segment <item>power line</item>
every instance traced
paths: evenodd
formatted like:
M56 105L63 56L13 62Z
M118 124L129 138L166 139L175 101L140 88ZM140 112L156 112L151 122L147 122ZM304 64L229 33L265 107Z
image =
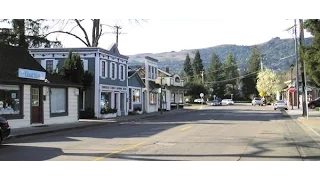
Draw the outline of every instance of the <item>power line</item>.
M259 70L260 71L256 71L248 74L233 78L225 80L220 81L208 82L204 82L204 84L215 84L219 83L226 82L242 78L247 77L249 76L257 73L261 71Z

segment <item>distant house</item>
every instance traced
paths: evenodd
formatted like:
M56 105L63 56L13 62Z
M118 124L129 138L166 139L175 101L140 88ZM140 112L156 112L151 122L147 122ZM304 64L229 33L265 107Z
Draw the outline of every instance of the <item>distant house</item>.
M135 71L128 71L128 84L129 94L129 112L136 111L136 110L143 111L144 111L143 106L144 101L143 96L143 89L145 89L145 85L143 81L138 74L138 71L134 70Z
M43 48L29 49L30 54L48 71L59 71L63 66L64 62L70 51L79 54L83 62L85 71L89 71L94 75L94 79L92 87L84 92L81 92L80 97L80 110L85 110L86 108L90 108L94 109L95 116L99 118L104 118L106 117L102 110L107 110L111 109L116 110L115 116L124 116L128 115L128 82L127 69L128 57L120 54L116 44L112 44L109 49L104 49L96 47L76 48Z
M74 83L63 79L62 77L53 75L49 73L30 55L28 51L22 48L0 45L0 115L8 119L11 127L16 128L34 126L46 124L55 124L77 122L79 118L78 115L78 98L80 85Z

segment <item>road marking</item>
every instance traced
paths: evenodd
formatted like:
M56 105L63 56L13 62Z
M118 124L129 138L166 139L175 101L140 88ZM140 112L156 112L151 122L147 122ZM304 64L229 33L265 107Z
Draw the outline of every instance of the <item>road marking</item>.
M144 142L143 142L127 147L124 148L119 150L113 151L110 153L102 157L97 158L92 160L93 161L99 161L105 158L115 154L118 154L125 151L130 150L131 150L140 146L146 143Z
M180 130L180 131L184 131L188 129L192 128L192 126L188 126L186 127L185 127L181 129Z

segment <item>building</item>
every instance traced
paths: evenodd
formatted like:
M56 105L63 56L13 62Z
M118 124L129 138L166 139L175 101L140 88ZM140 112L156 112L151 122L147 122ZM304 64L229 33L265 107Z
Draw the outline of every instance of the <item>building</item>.
M59 71L63 66L63 64L70 51L79 54L84 64L84 69L90 72L94 75L94 79L92 87L88 90L80 94L83 100L81 110L88 108L93 108L96 117L101 118L106 117L104 113L109 113L114 114L109 117L128 115L128 107L129 105L127 100L128 96L128 82L127 69L128 57L120 54L116 44L113 44L108 50L96 47L76 48L45 48L29 49L30 54L47 70ZM114 109L115 113L111 113Z
M293 78L293 82L291 84L291 80L289 80L285 82L286 86L283 90L279 99L281 99L286 100L288 105L291 105L291 101L294 104L292 105L297 106L297 91L293 92L295 93L291 93L290 94L289 89L292 84L295 88L296 80L296 78ZM319 95L320 88L319 88L313 83L311 81L308 77L307 79L307 100L310 101L315 99L320 96ZM299 77L299 97L300 107L302 103L302 98L303 94L302 89L302 79L303 78Z
M132 70L134 71L128 71L128 88L129 94L128 92L129 104L129 112L138 111L144 111L143 106L144 99L143 98L143 90L145 89L145 85L143 81L139 75L137 70Z
M0 115L9 120L9 124L13 128L36 126L46 124L53 124L77 122L79 118L78 103L78 98L80 85L75 84L60 77L46 72L44 68L30 55L28 51L22 48L0 45Z
M184 105L184 93L185 89L183 88L184 84L184 82L180 77L178 74L171 74L169 71L169 66L168 68L167 66L165 71L160 69L158 69L158 78L156 79L156 83L162 85L163 89L162 88L163 97L163 101L162 108L165 110L169 110L181 107L185 106Z

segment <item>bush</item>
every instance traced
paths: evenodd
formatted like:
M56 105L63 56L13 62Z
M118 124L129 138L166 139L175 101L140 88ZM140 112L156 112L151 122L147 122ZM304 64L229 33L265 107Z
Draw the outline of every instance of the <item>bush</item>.
M79 114L80 117L78 118L83 119L91 119L95 117L94 110L93 108L86 108L85 111L80 111L80 116Z
M116 113L117 111L117 109L115 108L111 109L113 108L106 108L108 109L102 108L100 112L100 114L105 114Z
M135 110L133 111L142 111L141 107L137 107L133 109Z

